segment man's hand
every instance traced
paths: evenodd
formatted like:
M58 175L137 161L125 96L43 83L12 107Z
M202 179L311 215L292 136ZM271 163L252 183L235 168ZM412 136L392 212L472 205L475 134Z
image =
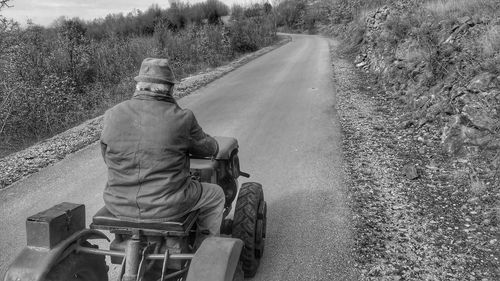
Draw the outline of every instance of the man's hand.
M190 151L189 149L190 154L195 155L193 156L208 157L214 157L217 155L219 148L217 141L214 138L207 134L205 134L205 137L199 140L193 140L192 144L190 146Z

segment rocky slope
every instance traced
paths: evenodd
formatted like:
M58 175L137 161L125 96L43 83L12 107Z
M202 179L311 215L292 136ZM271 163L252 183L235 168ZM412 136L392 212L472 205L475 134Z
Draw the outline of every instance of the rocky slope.
M402 1L397 5L389 5L363 13L364 17L347 25L328 27L346 38L346 54L352 55L357 71L351 68L351 74L357 77L346 84L339 105L345 132L346 170L350 179L352 205L357 215L357 251L364 280L500 280L500 232L500 90L499 45L495 34L500 28L500 21L489 13L457 13L443 17L423 6L412 9Z
M26 149L12 154L0 159L0 189L5 188L17 181L41 169L58 161L67 155L97 141L100 135L102 128L102 115L80 125ZM248 54L224 66L208 70L200 74L183 79L176 87L175 97L180 98L189 94L242 65L288 42L290 37L282 36L280 40L272 46L267 47L253 53Z
M500 20L486 17L472 18L468 16L461 17L450 23L441 22L434 26L430 23L424 24L419 28L435 32L432 36L437 42L432 53L424 49L423 39L409 34L402 38L391 38L397 42L388 42L391 36L387 30L388 25L402 23L396 19L407 16L399 11L384 7L371 12L366 19L366 31L363 44L355 62L358 67L378 73L385 91L400 99L410 110L404 117L407 126L420 129L431 123L439 124L439 132L433 132L441 136L443 148L452 156L462 156L483 151L497 151L500 147L500 112L498 111L500 103L500 78L498 66L488 70L486 66L478 67L474 63L480 64L474 57L477 52L477 41L493 26L500 28ZM380 40L385 37L387 41Z
M344 137L343 146L347 184L350 190L351 206L355 214L355 228L357 263L361 273L361 280L496 280L500 277L499 228L498 222L499 213L495 204L500 198L499 189L490 182L484 183L478 180L477 168L472 161L461 158L450 158L440 147L441 139L437 136L423 138L409 129L404 129L400 119L407 110L398 100L385 92L376 82L376 77L359 70L351 63L340 58L336 50L332 49L334 68L334 79L340 90L338 110L341 120Z

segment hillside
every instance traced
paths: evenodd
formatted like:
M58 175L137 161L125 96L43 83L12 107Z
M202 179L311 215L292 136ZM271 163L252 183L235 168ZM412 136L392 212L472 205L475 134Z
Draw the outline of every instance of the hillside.
M357 213L357 237L359 265L366 280L498 280L500 276L499 226L500 214L500 2L493 0L468 1L462 0L434 1L329 1L330 23L320 27L323 32L345 39L342 55L351 57L359 76L356 88L362 90L353 106L352 96L344 96L339 105L349 117L344 120L346 162L353 199L353 207ZM368 113L357 112L365 102L370 105Z

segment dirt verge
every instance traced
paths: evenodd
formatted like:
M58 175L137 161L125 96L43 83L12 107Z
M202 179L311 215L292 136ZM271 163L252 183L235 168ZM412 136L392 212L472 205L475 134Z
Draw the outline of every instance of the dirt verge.
M0 189L6 188L15 182L36 172L62 159L67 155L77 151L93 143L98 140L102 127L102 115L80 125L30 147L21 151L12 154L0 159ZM176 87L175 98L180 98L187 95L254 59L283 45L290 41L290 37L281 34L277 43L241 57L226 65L214 69L208 70L200 74L183 79Z

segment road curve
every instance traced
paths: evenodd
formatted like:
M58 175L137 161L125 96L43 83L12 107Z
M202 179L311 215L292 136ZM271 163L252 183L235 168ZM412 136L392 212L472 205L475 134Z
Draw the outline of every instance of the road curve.
M335 108L336 87L332 84L328 40L317 36L293 35L291 42L247 64L179 101L179 105L193 110L201 126L211 135L235 136L240 142L240 160L242 169L253 176L250 180L262 183L268 207L268 223L265 253L258 272L252 280L358 280L350 249L353 245L351 220L352 216L346 204L346 191L342 179L340 126ZM0 238L0 277L5 271L7 265L26 243L24 226L26 217L60 202L67 201L87 204L87 221L102 205L102 191L105 181L105 167L101 159L98 146L94 144L83 150L69 156L60 162L0 192L1 233Z

